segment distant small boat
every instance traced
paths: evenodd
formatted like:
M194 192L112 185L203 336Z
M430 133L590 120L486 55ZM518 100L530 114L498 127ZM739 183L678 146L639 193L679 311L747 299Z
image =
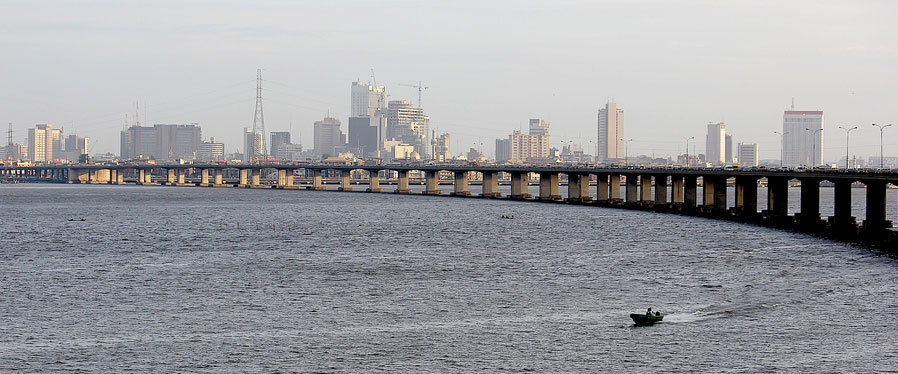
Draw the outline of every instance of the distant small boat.
M70 219L66 219L71 222L76 221L86 221L86 219L84 218L68 218Z
M636 326L650 326L654 324L663 320L663 315L653 315L634 313L629 315L633 320Z
M514 216L508 215L502 215L501 218L504 219L514 219Z

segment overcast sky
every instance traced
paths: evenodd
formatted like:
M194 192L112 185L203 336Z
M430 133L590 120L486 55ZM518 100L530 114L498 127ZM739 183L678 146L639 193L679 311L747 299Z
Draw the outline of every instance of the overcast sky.
M666 1L360 1L0 1L0 121L14 123L14 140L23 143L29 126L46 122L92 139L93 151L119 153L119 134L127 115L133 123L135 101L141 103L140 118L143 123L200 123L203 137L226 142L228 153L242 148L241 128L253 125L256 68L263 68L266 131L288 131L307 148L312 148L312 123L330 113L347 127L352 80L370 81L373 67L378 84L386 85L390 100L417 101L417 89L398 85L424 82L423 106L434 128L451 134L454 155L476 145L492 157L494 141L527 124L529 118L544 118L551 123L552 144L558 146L569 141L593 149L597 130L597 109L612 97L625 112L625 131L631 154L666 156L684 152L684 137L696 136L698 151L704 151L705 124L722 120L738 142L758 142L762 158L778 158L782 115L794 96L797 109L825 111L825 160L835 160L845 152L845 135L837 126L860 126L851 136L851 151L865 157L879 154L879 132L870 123L898 123L898 1ZM886 129L886 155L898 156L898 128Z

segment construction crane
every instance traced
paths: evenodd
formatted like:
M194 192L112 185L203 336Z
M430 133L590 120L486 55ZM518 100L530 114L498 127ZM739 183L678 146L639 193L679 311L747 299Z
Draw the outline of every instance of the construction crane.
M398 84L401 86L405 86L410 87L417 88L418 92L418 108L422 108L421 102L422 92L422 91L427 89L430 87L423 86L420 80L417 85L405 84Z

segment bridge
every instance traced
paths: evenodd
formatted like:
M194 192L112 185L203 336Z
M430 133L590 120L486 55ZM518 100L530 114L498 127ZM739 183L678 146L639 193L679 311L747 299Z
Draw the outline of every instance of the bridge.
M570 166L460 165L355 165L308 163L208 164L79 164L0 167L0 180L80 183L226 187L326 190L323 174L338 176L341 191L352 191L352 173L367 174L367 192L381 193L381 180L395 183L394 193L410 194L410 173L424 173L424 195L440 195L441 175L451 175L452 192L448 195L462 197L503 198L528 201L553 202L648 210L746 222L895 249L898 238L886 216L886 192L889 184L898 185L898 174L890 171L832 170L701 169L697 168L621 168ZM852 187L861 183L866 189L865 219L859 224L851 211ZM820 190L822 182L830 182L834 188L833 216L822 218L820 212ZM789 184L800 184L800 211L792 215L788 213ZM758 185L767 183L767 209L758 210ZM510 194L503 197L499 191L500 173L510 174ZM474 196L470 189L472 179L480 180L480 193ZM527 192L532 179L540 186L536 197ZM734 206L728 206L728 184L734 187ZM296 185L296 171L300 171L307 186ZM563 199L559 192L566 178L567 197ZM700 184L702 200L698 203ZM383 175L396 175L384 180Z

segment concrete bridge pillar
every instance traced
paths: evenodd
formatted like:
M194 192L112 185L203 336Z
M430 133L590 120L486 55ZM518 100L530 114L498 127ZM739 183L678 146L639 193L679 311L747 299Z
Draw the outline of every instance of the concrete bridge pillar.
M654 206L667 206L668 202L668 176L664 175L659 175L654 177Z
M439 177L440 171L425 171L425 189L424 194L433 195L438 195L442 192L439 189Z
M568 175L568 196L567 201L577 203L587 202L591 200L589 193L589 175L587 174L572 173Z
M276 169L277 173L277 176L276 187L281 188L286 187L287 171L286 169Z
M498 191L498 172L482 172L482 192L480 196L485 197L499 197L502 195Z
M325 187L323 186L322 175L322 170L312 170L312 184L311 189L314 190L325 190Z
M610 196L609 197L610 201L616 203L622 201L621 194L621 174L611 174L609 180L609 192Z
M286 169L285 172L285 186L288 188L292 188L294 187L295 175L295 170L293 169Z
M165 184L168 185L173 185L175 182L175 177L176 179L175 173L175 169L167 169L166 172L167 175Z
M340 191L352 191L351 184L351 170L342 170L340 171L341 175L341 179L340 186L338 189Z
M453 196L467 196L471 195L468 189L468 171L456 171L454 174L454 191L450 194Z
M770 177L768 180L768 206L767 213L774 217L780 218L788 216L788 178L784 177Z
M73 184L80 184L89 183L90 179L88 170L84 169L76 169L70 168L68 173L69 177L68 179L68 183Z
M368 170L369 182L369 186L366 192L378 193L383 191L379 186L379 170Z
M803 226L810 227L819 226L821 221L819 205L820 197L820 180L815 178L803 178L800 180L801 184L801 194L800 211L798 215L799 223Z
M562 199L559 193L559 173L545 172L540 174L539 200L546 201L553 201Z
M140 184L147 185L153 185L154 183L152 179L152 173L153 169L139 169L139 180Z
M200 170L200 186L208 186L209 184L209 169L205 168L204 168Z
M239 169L239 177L238 186L243 187L244 187L248 186L249 174L250 173L249 169L248 169L243 168Z
M217 169L214 169L214 185L218 186L223 185L223 169L219 168L215 168Z
M408 171L404 170L397 171L398 177L398 184L395 193L407 194L411 193L409 186L409 182Z
M886 182L875 180L860 181L866 185L866 219L863 223L863 227L866 232L878 232L892 226L890 221L886 221Z
M851 201L852 181L848 180L834 180L834 215L828 218L831 226L843 228L856 226L856 218L851 215Z
M185 176L186 170L182 168L178 168L176 171L177 180L177 184L182 185L185 183Z
M649 205L653 203L652 196L652 177L649 175L641 175L640 178L640 195L639 200L641 204L645 205Z
M638 176L634 174L629 174L631 175L626 175L626 181L625 192L626 194L625 203L630 204L634 204L638 203Z
M529 172L511 172L511 193L510 198L515 199L524 199L532 197L528 192L529 180Z
M251 186L260 186L261 184L261 173L262 169L261 169L253 168L255 169L251 169Z
M110 169L91 169L89 177L91 184L108 184L110 181Z
M597 174L596 191L596 200L600 202L606 202L610 199L609 195L609 191L608 174Z
M694 209L697 205L697 176L693 175L687 175L683 177L683 194L684 192L683 201L684 207L689 210Z
M736 214L745 217L752 216L757 214L757 177L747 176L737 176L735 180L735 196Z
M109 172L110 176L110 180L109 183L112 184L118 184L118 170L116 169L110 169Z

